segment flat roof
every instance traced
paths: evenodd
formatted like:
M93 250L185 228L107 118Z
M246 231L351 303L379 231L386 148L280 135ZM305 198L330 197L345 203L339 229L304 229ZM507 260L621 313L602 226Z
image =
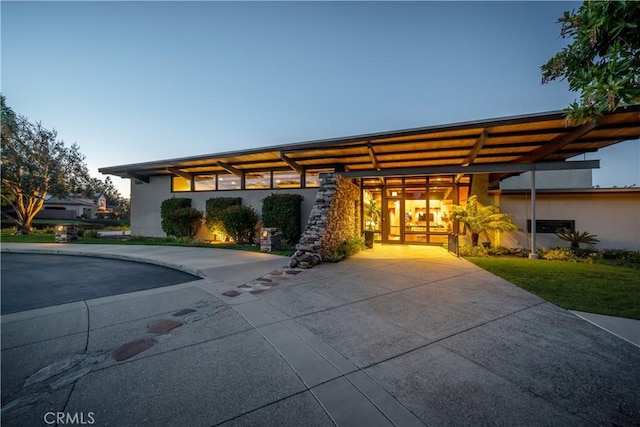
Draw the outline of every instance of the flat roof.
M433 126L302 142L251 149L99 168L100 173L148 181L151 176L176 175L188 177L199 174L216 173L232 173L238 175L247 172L271 170L294 170L300 173L304 170L330 168L360 176L366 175L377 176L390 171L402 171L407 174L430 168L452 167L459 173L469 167L469 171L482 171L483 165L524 164L551 162L561 162L580 154L594 151L623 141L640 137L640 104L620 108L593 121L578 125L567 123L565 112L559 111ZM491 181L507 175L488 167L487 171L492 173Z

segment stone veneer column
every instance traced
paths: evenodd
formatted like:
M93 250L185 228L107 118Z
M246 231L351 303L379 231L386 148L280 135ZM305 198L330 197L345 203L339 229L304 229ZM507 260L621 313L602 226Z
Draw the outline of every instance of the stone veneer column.
M321 182L314 205L310 213L307 224L296 247L296 252L292 257L289 267L297 267L308 268L322 262L322 253L333 249L344 240L359 235L359 204L360 193L359 188L349 180L341 177L334 173L324 173L320 175Z

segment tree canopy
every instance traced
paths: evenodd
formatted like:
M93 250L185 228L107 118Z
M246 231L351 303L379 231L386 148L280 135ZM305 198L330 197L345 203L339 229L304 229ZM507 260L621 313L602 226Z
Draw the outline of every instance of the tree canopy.
M105 193L106 198L122 199L109 180L104 182L90 177L84 159L77 144L67 145L57 137L57 132L43 127L41 123L32 123L25 117L15 113L6 103L5 97L0 95L2 121L1 126L1 173L3 214L16 222L20 232L27 233L31 230L32 221L43 206L47 195L63 198L90 193L89 197L93 197L93 192ZM6 207L13 211L13 216L7 216Z
M565 110L568 114L568 118L580 123L622 106L640 102L640 25L640 2L632 1L585 1L577 11L566 12L558 21L561 25L560 37L573 39L571 43L555 55L541 67L543 85L555 79L562 80L566 79L571 90L581 93L579 101L575 101Z

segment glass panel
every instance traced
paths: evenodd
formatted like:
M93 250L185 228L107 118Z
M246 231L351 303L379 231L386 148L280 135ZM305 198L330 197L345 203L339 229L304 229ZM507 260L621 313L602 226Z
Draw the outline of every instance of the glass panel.
M405 189L405 220L404 224L405 238L405 242L426 242L427 227L428 221L426 195L426 188L409 188Z
M216 184L216 175L200 175L194 177L194 181L195 191L212 191L216 190L215 184Z
M241 179L234 175L228 174L222 175L218 175L218 190L237 190L241 189Z
M425 186L426 184L426 178L424 177L408 177L410 178L405 178L405 185L420 186Z
M387 188L386 191L386 196L389 197L402 197L402 188Z
M435 185L447 183L453 183L453 177L449 176L435 176L429 178L429 183L432 185L436 184Z
M191 180L189 180L179 176L174 176L173 175L171 184L172 188L172 192L186 192L191 191Z
M299 174L293 171L273 171L273 184L274 188L300 188L300 184L301 180Z
M394 185L401 186L402 184L402 178L386 178L385 183L387 185Z
M469 191L469 187L467 186L460 186L458 192L459 190L459 205L463 206L466 204L468 197Z
M367 178L363 179L363 185L366 186L378 186L381 184L379 179L377 178Z
M470 175L464 175L459 181L459 183L464 184L469 184L470 182Z
M363 190L363 198L364 202L363 206L364 230L372 230L379 231L381 226L381 217L382 193L380 188L373 188Z
M305 184L306 188L310 188L319 187L320 183L319 174L325 172L334 172L334 169L310 169L305 172Z
M271 172L249 172L245 174L245 189L267 189L271 188Z
M441 243L439 244L446 243L448 240L448 234L431 234L429 237L429 242L432 243Z
M400 241L401 235L401 209L400 200L388 200L386 212L388 229L387 230L387 236L389 241Z
M452 224L449 218L453 204L453 187L450 186L429 187L429 228L431 232L440 232L445 233L451 231L452 227Z

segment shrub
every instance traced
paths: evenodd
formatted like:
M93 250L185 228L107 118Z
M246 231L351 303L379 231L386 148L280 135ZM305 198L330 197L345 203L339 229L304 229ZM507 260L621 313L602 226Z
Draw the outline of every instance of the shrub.
M337 248L324 254L323 255L323 260L331 262L338 262L353 255L358 252L365 248L365 241L363 237L354 237L343 241L339 244Z
M459 249L459 255L463 257L487 257L487 249L481 246L460 245Z
M171 198L163 201L161 205L161 226L164 232L169 236L178 236L178 229L182 226L174 222L169 216L174 212L180 209L191 207L191 198Z
M539 251L540 258L549 260L570 261L575 262L579 259L570 248L555 248L553 249L549 249L547 250L543 249Z
M263 227L273 227L278 228L282 233L283 240L294 243L299 240L301 233L301 208L302 196L295 194L273 194L263 199L262 214Z
M181 238L194 239L197 235L202 224L203 216L201 211L191 207L185 207L176 210L168 214L166 218L166 221L171 224L172 235L179 239Z
M223 210L221 214L222 223L226 231L234 240L237 244L248 244L253 243L255 236L255 228L258 219L256 213L252 208L241 205L234 205Z
M579 249L579 244L584 244L593 245L599 242L596 235L592 235L587 232L580 233L579 231L573 231L568 229L564 229L559 232L555 233L557 237L570 243L572 249Z
M219 197L215 198L211 198L206 201L205 210L205 222L208 229L214 234L223 240L229 233L226 232L222 219L222 212L232 206L241 205L242 199L238 197Z
M91 238L99 238L99 231L96 229L89 229L84 232L84 237Z
M489 248L487 251L488 255L495 256L500 256L511 255L515 252L505 247L501 246L497 246L495 247Z
M603 259L612 260L624 260L629 261L633 263L640 263L640 251L636 250L620 249L604 249L601 254Z

